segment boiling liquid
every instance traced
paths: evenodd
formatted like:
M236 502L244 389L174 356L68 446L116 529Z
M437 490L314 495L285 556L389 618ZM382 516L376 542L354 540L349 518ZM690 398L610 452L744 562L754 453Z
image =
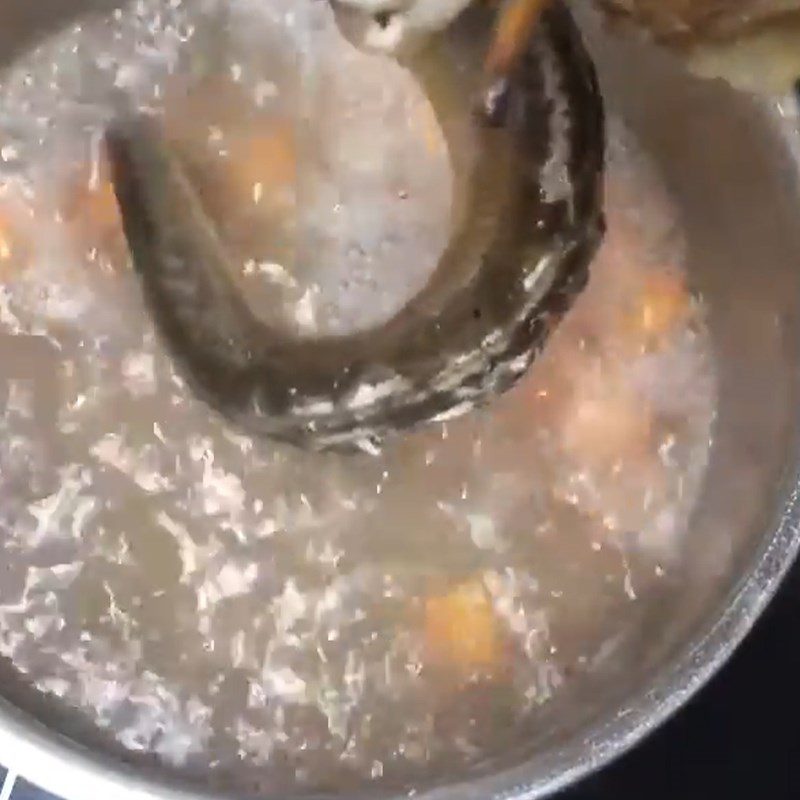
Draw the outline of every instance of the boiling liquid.
M229 788L349 787L368 781L407 783L504 750L527 722L623 647L680 563L682 544L707 461L716 392L702 304L686 290L680 227L652 169L619 124L612 125L607 186L608 233L587 289L523 384L483 412L400 439L374 459L309 454L240 435L193 398L163 351L147 317L128 258L99 146L113 88L128 90L142 105L164 110L166 129L194 166L210 213L217 220L254 307L302 336L366 327L389 316L422 287L447 240L453 187L446 147L419 86L398 65L355 52L339 38L325 4L284 0L189 3L145 1L60 34L18 62L0 84L0 309L4 435L0 443L0 515L5 532L0 600L0 653L39 690L76 709L130 752L153 755L167 765L214 773Z

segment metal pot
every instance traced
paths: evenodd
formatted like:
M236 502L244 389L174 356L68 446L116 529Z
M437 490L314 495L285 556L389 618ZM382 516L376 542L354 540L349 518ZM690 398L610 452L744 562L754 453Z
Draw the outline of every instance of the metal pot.
M663 173L686 228L693 285L708 298L720 375L720 404L712 456L703 496L695 515L680 590L651 614L633 651L596 674L594 681L562 702L536 738L498 762L482 765L466 781L419 790L418 797L433 800L541 797L599 768L641 739L684 703L724 663L766 605L800 546L798 407L800 400L800 228L795 224L800 203L800 123L795 102L764 101L737 94L724 85L692 79L668 56L635 42L615 40L587 13L583 22L610 112L621 116ZM112 797L116 800L190 800L214 794L212 788L197 788L159 771L130 766L92 748L88 740L42 706L23 700L12 686L4 685L0 709L0 754L16 771L44 788L73 800ZM0 12L0 50L6 63L40 36L89 9L109 5L98 0L39 0L35 3L8 2Z

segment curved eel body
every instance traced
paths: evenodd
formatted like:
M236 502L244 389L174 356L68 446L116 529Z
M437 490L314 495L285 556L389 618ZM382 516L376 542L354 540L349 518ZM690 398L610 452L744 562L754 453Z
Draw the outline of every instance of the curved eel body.
M484 404L513 386L526 372L550 332L588 280L588 267L603 234L601 189L604 158L603 111L592 65L567 10L557 5L547 11L512 72L483 91L477 112L467 115L479 145L476 161L465 175L454 140L461 133L435 61L420 53L408 64L427 92L451 149L462 219L427 286L392 319L376 328L350 335L309 340L289 337L258 320L230 278L225 249L176 156L170 152L153 118L123 113L106 134L113 181L132 258L158 332L199 397L245 431L310 449L377 452L387 436L430 422L454 418ZM501 186L499 196L487 186Z

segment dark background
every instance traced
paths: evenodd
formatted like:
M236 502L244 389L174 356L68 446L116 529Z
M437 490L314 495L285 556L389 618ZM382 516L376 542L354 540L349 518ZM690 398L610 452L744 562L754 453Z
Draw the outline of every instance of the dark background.
M558 796L557 800L791 800L800 800L800 565L796 566L764 616L728 665L685 709L637 748L599 774Z

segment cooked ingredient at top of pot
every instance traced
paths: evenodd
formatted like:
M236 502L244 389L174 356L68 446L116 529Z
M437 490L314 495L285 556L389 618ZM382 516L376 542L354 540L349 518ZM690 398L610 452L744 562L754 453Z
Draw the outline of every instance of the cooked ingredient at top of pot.
M100 144L113 88L125 87L144 106L165 109L165 124L197 167L204 200L239 262L237 274L254 306L295 333L338 332L382 321L419 289L448 239L454 184L442 135L419 86L394 62L357 52L342 40L324 4L291 0L222 0L204 3L143 0L71 28L24 56L0 81L0 383L4 432L0 445L0 516L4 530L0 592L0 654L35 687L97 728L114 746L207 776L233 791L405 784L443 775L507 750L635 640L653 607L677 580L688 523L707 461L716 393L703 305L687 284L680 226L656 173L620 124L612 124L607 187L608 234L587 289L523 384L489 409L399 440L375 457L318 456L240 436L193 398L155 337L128 261ZM474 71L482 67L482 52L465 54Z
M795 0L710 0L600 0L603 5L618 14L632 17L638 21L646 24L660 37L673 37L690 40L694 37L724 38L737 36L751 29L771 23L778 27L794 14L800 12L800 2Z
M735 87L747 91L780 95L791 92L800 71L800 0L658 0L598 0L599 4L614 18L632 19L657 39L683 52L690 68L701 77L725 79Z

